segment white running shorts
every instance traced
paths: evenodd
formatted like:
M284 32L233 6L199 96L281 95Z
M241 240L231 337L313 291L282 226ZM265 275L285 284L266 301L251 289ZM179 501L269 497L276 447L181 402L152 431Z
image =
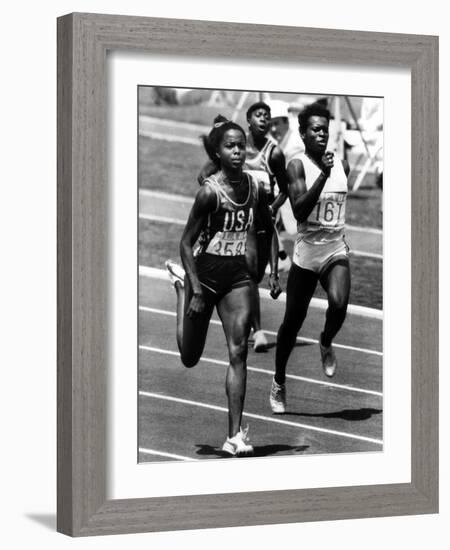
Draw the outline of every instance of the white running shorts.
M293 256L293 262L301 268L309 270L321 275L330 264L341 259L348 259L349 255L349 248L343 237L339 240L324 244L312 244L308 243L303 240L297 240L295 244Z

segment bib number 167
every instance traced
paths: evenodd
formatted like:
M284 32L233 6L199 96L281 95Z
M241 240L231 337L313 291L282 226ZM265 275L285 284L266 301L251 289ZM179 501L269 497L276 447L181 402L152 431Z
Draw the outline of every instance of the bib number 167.
M338 224L341 220L345 211L345 202L327 201L321 201L316 204L315 210L315 221L323 224L330 225L334 225Z

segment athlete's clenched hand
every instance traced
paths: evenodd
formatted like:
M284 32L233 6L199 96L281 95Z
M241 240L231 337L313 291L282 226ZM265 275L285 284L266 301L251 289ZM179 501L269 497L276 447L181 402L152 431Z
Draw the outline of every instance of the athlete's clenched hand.
M205 303L203 294L200 292L194 294L191 299L186 315L191 318L197 314L202 313L205 308Z
M332 152L327 151L322 157L321 162L322 166L322 170L326 176L329 176L332 168L333 168L334 164L334 153Z
M273 299L277 299L280 294L281 294L282 290L279 280L278 276L271 274L269 277L269 282L270 294Z

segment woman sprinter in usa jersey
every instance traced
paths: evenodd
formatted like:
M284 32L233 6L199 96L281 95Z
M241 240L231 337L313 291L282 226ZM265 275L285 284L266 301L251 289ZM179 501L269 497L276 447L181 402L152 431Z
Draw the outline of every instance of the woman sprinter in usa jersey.
M181 239L180 253L185 272L180 267L170 262L165 262L177 292L177 341L183 364L187 367L195 367L203 351L210 319L215 305L223 325L229 353L229 364L226 376L226 392L228 400L228 435L222 448L226 453L239 456L252 454L253 448L248 442L247 433L241 429L241 423L246 387L246 360L251 318L251 279L246 260L247 235L255 216L268 234L272 234L273 226L265 194L252 177L242 171L246 154L246 136L241 127L233 122L216 119L216 124L204 141L206 151L217 167L216 172L205 179L197 194ZM278 285L277 278L272 278L273 285Z
M327 294L328 304L324 328L319 337L319 345L323 370L326 376L332 377L335 373L337 363L332 344L345 319L350 289L350 274L347 245L344 239L344 230L347 187L348 165L335 158L332 152L327 152L330 112L320 104L311 104L299 114L299 129L306 151L288 164L288 192L294 215L298 223L298 232L294 248L293 263L287 280L285 316L277 334L276 366L270 394L270 405L274 413L284 413L286 408L285 372L288 359L295 344L297 335L305 319L311 298L319 280Z
M245 172L250 173L253 178L261 184L267 194L272 215L274 219L278 210L287 198L287 177L285 167L285 159L281 150L274 141L266 136L269 130L270 108L266 103L260 101L249 106L246 114L249 130L247 134L246 149ZM263 228L256 228L249 238L247 249L247 261L251 267L252 281L252 327L254 331L254 350L258 352L267 350L268 342L261 325L260 299L258 286L263 279L268 261L269 243L273 246L271 252L278 255L279 242L277 234L270 242L271 236L266 234ZM203 167L198 177L198 182L202 185L205 178L216 172L217 166L209 160Z

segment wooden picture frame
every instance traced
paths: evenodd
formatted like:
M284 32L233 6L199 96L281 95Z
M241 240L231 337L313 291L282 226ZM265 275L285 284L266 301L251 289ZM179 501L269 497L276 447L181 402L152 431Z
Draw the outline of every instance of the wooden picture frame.
M58 18L58 481L57 530L75 536L284 523L352 518L435 513L438 509L438 37L349 31L75 13ZM411 442L411 483L183 496L119 500L106 500L106 394L108 326L107 278L108 222L108 183L106 169L106 52L117 49L159 54L231 57L230 38L240 44L240 52L250 59L339 63L405 67L411 70L412 217L411 250L412 256L411 335L412 347Z

